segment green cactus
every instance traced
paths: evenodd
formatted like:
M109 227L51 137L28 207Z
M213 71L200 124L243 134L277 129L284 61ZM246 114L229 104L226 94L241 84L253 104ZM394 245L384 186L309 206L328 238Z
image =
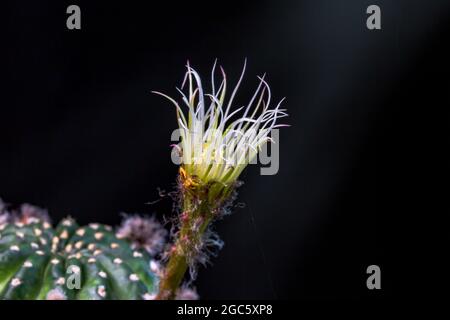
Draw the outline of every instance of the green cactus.
M125 223L116 234L110 226L99 224L91 224L81 228L72 218L65 218L54 229L45 217L27 216L24 212L18 217L10 218L3 214L3 222L0 221L0 299L62 300L66 299L89 300L115 299L128 300L154 299L158 288L158 263L154 260L153 252L138 244L130 236L133 228Z

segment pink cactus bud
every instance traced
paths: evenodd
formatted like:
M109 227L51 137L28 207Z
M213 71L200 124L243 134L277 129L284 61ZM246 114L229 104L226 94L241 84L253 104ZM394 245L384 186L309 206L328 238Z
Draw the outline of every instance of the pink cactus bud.
M176 300L197 300L199 299L199 295L198 294L194 288L182 287L181 288L177 290L176 296Z
M155 255L162 251L165 245L167 232L157 220L153 217L141 217L137 215L133 215L126 218L122 223L117 232L118 237L129 239L133 244L133 248L143 248L148 251L151 255Z

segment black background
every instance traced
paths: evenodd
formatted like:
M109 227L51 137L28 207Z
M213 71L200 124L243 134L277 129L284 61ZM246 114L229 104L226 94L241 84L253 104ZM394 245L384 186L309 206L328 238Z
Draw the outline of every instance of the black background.
M257 83L256 76L266 72L276 100L286 96L290 127L281 132L279 174L272 176L260 176L257 166L250 166L241 177L245 184L240 191L239 200L247 205L215 226L226 245L210 267L201 269L196 285L203 299L369 298L392 294L395 286L393 276L396 267L386 252L392 216L403 213L401 204L391 204L405 175L403 158L396 157L405 150L405 142L415 138L420 145L421 135L402 129L401 124L424 129L429 114L448 102L449 51L445 45L449 38L449 5L444 1L311 1L144 2L60 1L11 1L2 3L2 20L7 23L2 43L2 92L0 99L0 196L8 203L30 202L47 208L55 221L69 214L83 223L94 221L115 224L121 221L120 212L171 215L171 202L167 197L154 204L147 203L159 199L158 188L171 191L178 168L170 162L170 135L176 124L174 109L164 100L151 94L149 90L161 90L175 97L175 86L181 83L187 58L201 74L208 76L215 58L223 65L231 81L237 79L245 56L249 60L246 78L236 101L246 101ZM382 291L376 292L366 289L366 267L372 264L380 265L382 272ZM366 7L371 4L380 5L382 13L382 30L371 31L366 28ZM66 29L66 7L78 3L82 13L82 30ZM411 123L410 111L414 109L423 112L423 121L416 126Z

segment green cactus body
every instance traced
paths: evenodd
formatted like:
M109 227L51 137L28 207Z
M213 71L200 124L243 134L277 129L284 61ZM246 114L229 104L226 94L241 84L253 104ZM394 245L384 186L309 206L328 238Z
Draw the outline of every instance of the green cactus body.
M151 270L152 257L146 250L134 249L128 240L118 237L109 226L98 224L91 224L81 228L72 218L66 218L55 229L47 222L35 219L25 224L21 223L6 223L0 226L0 299L28 299L32 300L59 299L95 300L112 299L134 300L151 299L155 296L158 288L158 277L155 272Z

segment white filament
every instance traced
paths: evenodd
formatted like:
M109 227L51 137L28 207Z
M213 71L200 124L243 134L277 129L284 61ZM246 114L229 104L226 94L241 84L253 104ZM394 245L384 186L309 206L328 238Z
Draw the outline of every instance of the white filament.
M161 92L152 91L167 98L175 105L181 140L180 146L183 166L187 173L197 177L206 182L215 180L227 184L236 180L242 171L257 154L261 147L268 142L273 142L270 136L271 130L287 125L277 123L278 119L288 116L285 109L280 108L284 98L272 109L270 105L271 93L269 85L265 80L265 75L259 78L259 84L254 94L246 106L233 109L233 102L244 75L246 66L245 62L240 78L227 103L225 101L227 84L225 72L220 66L222 80L218 88L215 83L216 73L216 61L211 71L211 93L204 93L200 75L188 64L186 73L181 88L177 88L183 102L187 108L187 118L177 101ZM187 93L182 91L188 81ZM208 99L211 102L207 105Z

